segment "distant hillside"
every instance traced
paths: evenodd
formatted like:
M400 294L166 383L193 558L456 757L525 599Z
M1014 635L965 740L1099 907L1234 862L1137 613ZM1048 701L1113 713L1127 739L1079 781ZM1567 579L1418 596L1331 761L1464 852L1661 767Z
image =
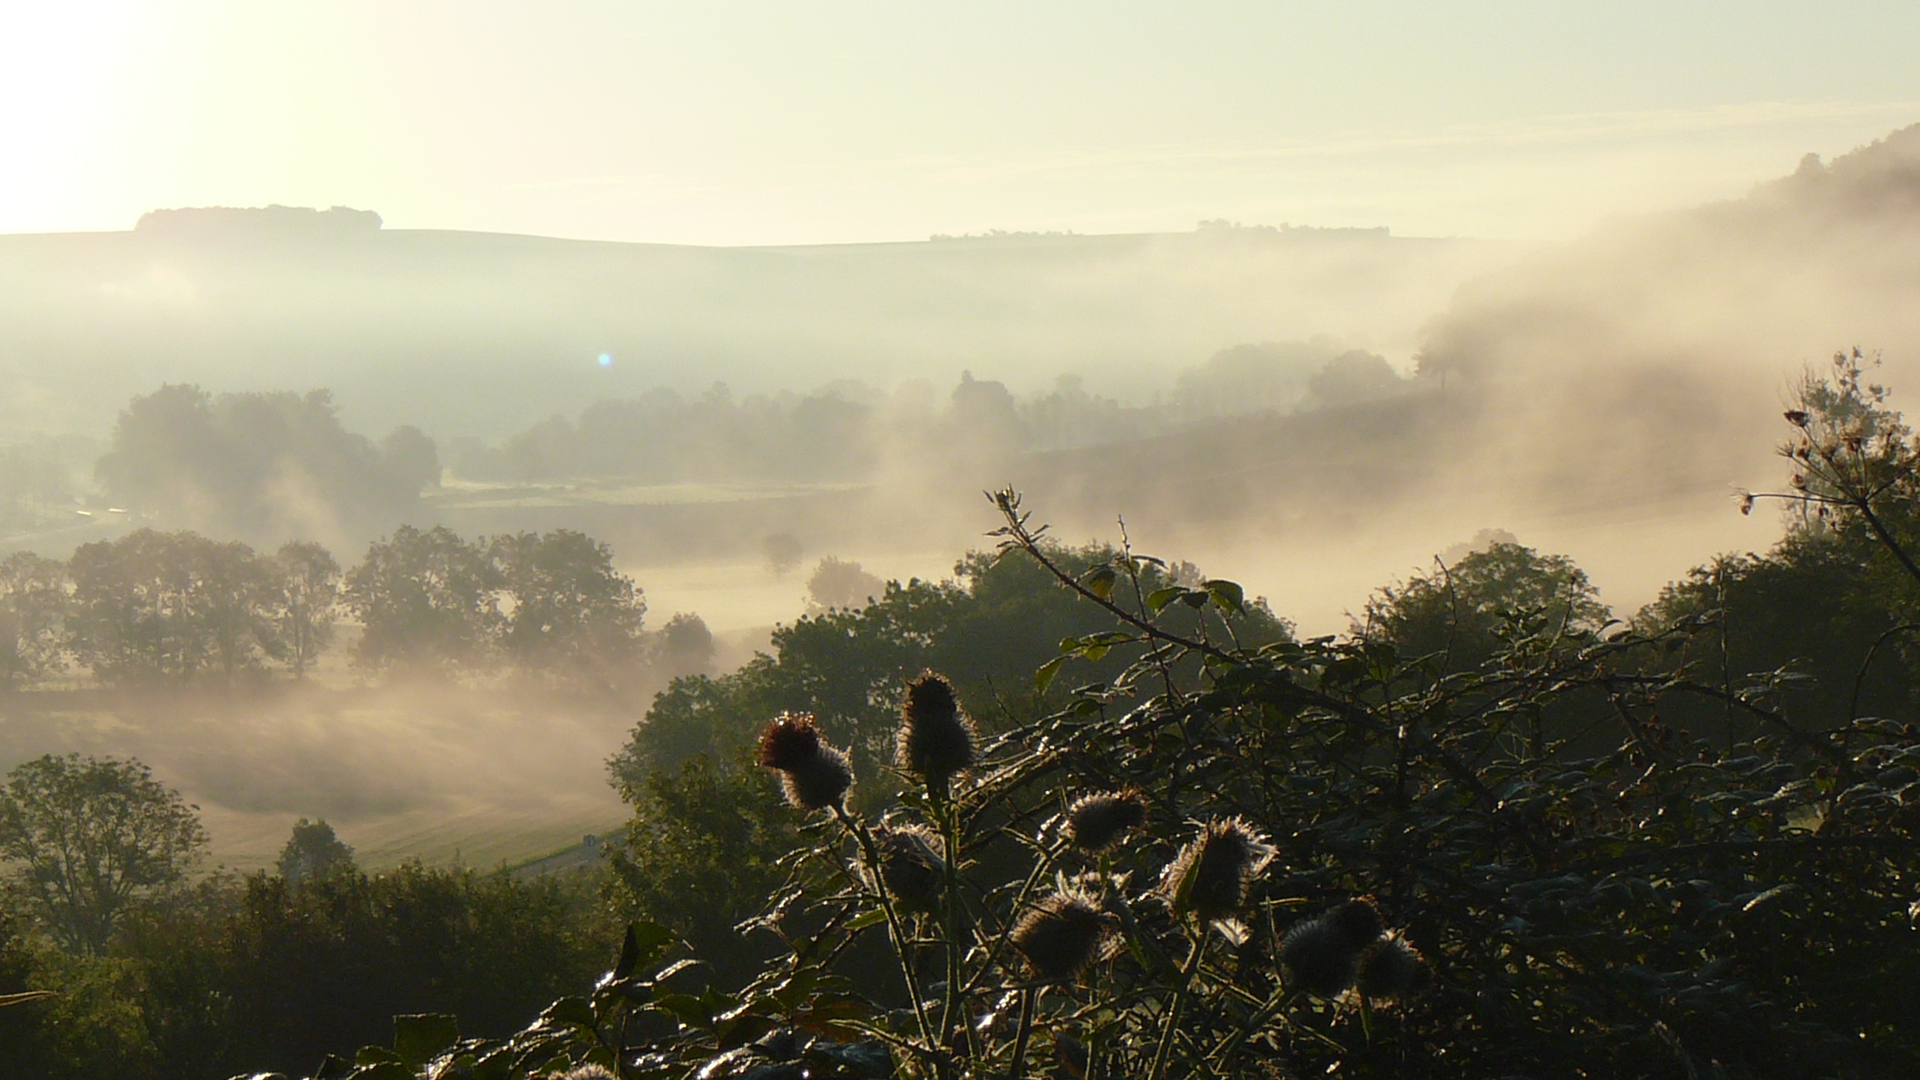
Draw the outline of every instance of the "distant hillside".
M387 230L367 211L282 208L157 211L128 233L0 236L0 441L64 429L103 434L123 402L164 382L195 381L211 391L330 387L356 430L417 423L437 437L501 437L546 417L666 384L696 389L726 379L738 390L809 389L834 379L861 378L883 386L923 375L946 387L965 369L1029 393L1072 371L1103 392L1149 394L1225 345L1327 334L1401 360L1412 354L1418 328L1466 279L1511 255L1505 244L1389 237L1384 230L1247 229L1216 222L1187 235L999 235L892 244L730 249L603 243L493 234Z

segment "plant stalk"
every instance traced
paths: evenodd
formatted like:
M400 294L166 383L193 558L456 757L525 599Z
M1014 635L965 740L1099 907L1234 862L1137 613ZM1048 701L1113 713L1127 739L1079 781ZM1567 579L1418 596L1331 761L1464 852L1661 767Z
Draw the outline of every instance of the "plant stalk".
M867 830L847 813L842 805L834 805L834 812L844 827L854 836L862 851L886 920L890 937L894 945L922 1040L938 1065L942 1076L947 1073L942 1045L933 1038L933 1030L926 1015L918 982L910 954L910 944L884 882L878 850Z
M1149 1075L1149 1080L1163 1080L1168 1066L1179 1023L1194 975L1198 968L1206 940L1207 928L1203 925L1197 928L1191 950L1180 971L1180 981L1169 1007L1164 1028Z
M1025 1073L1025 1059L1032 1026L1035 1008L1035 1001L1038 991L1036 987L1029 987L1021 991L1022 998L1016 1038L1008 1074L1009 1080L1023 1080Z

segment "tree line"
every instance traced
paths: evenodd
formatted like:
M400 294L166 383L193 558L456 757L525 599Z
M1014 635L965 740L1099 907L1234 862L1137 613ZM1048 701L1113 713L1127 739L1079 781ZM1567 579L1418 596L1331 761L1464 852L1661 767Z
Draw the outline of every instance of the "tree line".
M891 393L846 379L810 394L735 394L722 382L690 395L656 387L634 399L596 401L575 419L553 416L493 446L474 438L457 439L449 449L453 474L466 480L540 482L572 477L619 477L661 483L743 480L806 482L868 480L903 459L932 464L1129 441L1173 432L1225 416L1310 411L1394 398L1415 388L1383 358L1322 337L1306 342L1245 344L1226 349L1181 375L1163 398L1135 406L1088 391L1078 376L1061 376L1049 392L1020 399L1005 383L964 374L942 402L929 382L909 382Z
M333 642L340 619L351 618L362 630L348 651L352 663L366 669L453 672L509 668L566 679L608 683L646 657L653 643L642 630L646 606L641 588L615 568L609 546L569 529L466 539L447 528L402 527L370 545L360 564L345 570L324 546L297 540L270 552L185 531L138 530L121 538L81 545L65 563L23 551L0 561L0 678L16 689L78 666L104 684L226 682L282 671L303 679ZM694 617L680 617L663 637L675 648L696 653L712 644Z

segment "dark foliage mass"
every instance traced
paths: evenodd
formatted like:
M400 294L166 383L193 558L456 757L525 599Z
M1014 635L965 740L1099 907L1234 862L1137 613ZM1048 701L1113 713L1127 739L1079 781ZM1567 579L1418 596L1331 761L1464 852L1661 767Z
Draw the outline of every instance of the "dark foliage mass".
M511 1033L555 996L591 978L611 942L594 930L592 890L565 878L522 883L512 877L408 866L375 877L348 870L291 880L278 876L216 877L139 911L118 930L112 949L98 957L72 956L38 946L14 923L0 942L0 995L53 985L61 996L0 1010L0 1060L9 1063L8 1075L59 1080L102 1077L198 1080L260 1070L306 1072L333 1051L367 1042L386 1042L394 1013L441 1011L460 1014L469 1032Z

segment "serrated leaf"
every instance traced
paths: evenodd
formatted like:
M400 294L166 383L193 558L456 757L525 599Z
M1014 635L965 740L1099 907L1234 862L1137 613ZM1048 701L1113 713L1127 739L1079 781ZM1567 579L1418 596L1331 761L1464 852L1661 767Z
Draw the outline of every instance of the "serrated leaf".
M1116 585L1118 576L1116 569L1111 564L1094 567L1083 576L1082 583L1093 594L1103 600L1110 599Z

